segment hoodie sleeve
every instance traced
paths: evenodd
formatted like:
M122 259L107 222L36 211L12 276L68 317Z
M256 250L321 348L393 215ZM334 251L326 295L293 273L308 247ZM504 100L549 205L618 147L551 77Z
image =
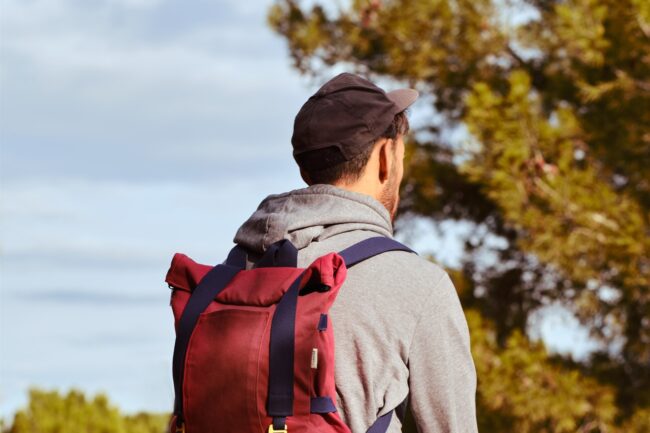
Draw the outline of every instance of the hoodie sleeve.
M470 350L470 339L467 323L458 296L449 276L445 273L424 302L414 333L409 352L409 373L410 405L419 433L478 433L476 417L475 395L476 391L476 372Z

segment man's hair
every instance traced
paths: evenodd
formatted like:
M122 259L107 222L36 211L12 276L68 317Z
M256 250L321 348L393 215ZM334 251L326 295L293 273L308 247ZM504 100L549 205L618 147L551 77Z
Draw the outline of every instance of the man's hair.
M396 139L398 135L406 135L410 127L405 110L396 114L388 127L381 135L365 145L364 149L357 155L350 160L319 170L310 170L302 168L303 172L307 174L311 184L321 183L324 184L332 184L339 181L350 183L356 182L361 176L367 164L375 144L380 138ZM313 153L312 157L316 157L326 160L332 158L329 154L332 150L338 151L338 149L325 148L308 152ZM393 152L395 151L395 147L393 147Z

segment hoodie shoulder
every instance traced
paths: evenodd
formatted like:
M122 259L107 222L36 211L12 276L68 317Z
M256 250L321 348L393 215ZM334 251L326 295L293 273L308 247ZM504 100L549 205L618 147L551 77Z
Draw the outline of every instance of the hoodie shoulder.
M346 282L348 293L343 296L349 299L353 299L357 309L363 305L374 304L383 311L397 320L410 321L409 319L422 314L431 314L450 308L457 308L460 302L455 288L448 274L441 266L413 253L402 251L389 251L357 264L348 271Z
M364 266L365 273L372 275L374 279L381 281L383 285L389 285L400 289L401 294L423 299L437 294L438 298L446 298L451 295L457 297L455 290L449 283L449 275L441 266L416 254L403 251L391 251L379 255L366 262L362 262L358 266ZM449 287L454 290L450 293Z

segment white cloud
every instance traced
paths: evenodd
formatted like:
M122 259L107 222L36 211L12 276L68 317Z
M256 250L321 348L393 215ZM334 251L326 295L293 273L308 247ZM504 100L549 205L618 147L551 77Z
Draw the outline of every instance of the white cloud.
M31 176L11 167L25 163L32 154L56 146L57 153L50 156L52 164L39 166L41 173L68 171L73 175L90 175L86 168L97 165L96 173L106 175L111 170L101 165L109 161L126 172L113 171L115 176L145 177L151 174L137 168L145 158L160 165L160 172L173 173L169 164L195 156L213 161L233 157L244 163L266 160L276 154L291 162L289 141L293 117L310 92L290 67L283 43L266 27L263 19L266 7L258 7L255 17L242 18L230 9L229 3L215 3L205 18L197 5L196 25L180 24L168 16L178 12L165 10L169 3L151 2L147 10L126 13L123 3L102 2L95 8L80 2L58 0L51 2L31 2L9 1L1 19L3 68L0 81L3 91L0 114L10 176ZM127 160L120 155L132 155Z
M233 20L226 23L199 23L196 27L177 33L170 29L172 36L153 40L139 33L138 20L123 26L113 22L111 9L106 7L92 8L77 8L75 2L58 0L51 2L27 2L9 0L2 14L3 36L1 44L4 54L10 61L5 63L5 69L12 70L11 60L17 58L31 66L41 79L46 79L49 85L64 84L71 90L85 85L83 78L110 86L88 86L90 99L99 104L119 98L152 97L163 89L198 85L208 92L218 90L222 96L232 97L255 94L277 84L296 87L296 76L281 74L268 76L269 70L289 69L284 49L271 35L271 30L266 28L263 23L240 22ZM122 0L116 4L158 4L158 1ZM255 50L255 57L246 56L248 50ZM257 7L258 12L262 17L265 9ZM231 13L224 4L224 13ZM211 105L210 110L220 107Z

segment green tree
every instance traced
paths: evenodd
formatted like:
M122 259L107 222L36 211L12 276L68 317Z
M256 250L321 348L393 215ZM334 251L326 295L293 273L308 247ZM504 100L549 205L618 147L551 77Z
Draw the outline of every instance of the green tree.
M614 390L590 378L583 377L577 369L566 368L549 357L542 344L529 342L519 331L512 332L503 349L498 346L494 329L475 311L469 310L467 316L473 339L473 354L477 361L477 373L480 383L477 398L479 431L490 432L518 431L523 433L544 432L569 433L578 432L604 432L613 430L616 411Z
M164 433L169 418L169 414L156 414L140 413L133 415L121 415L118 409L110 404L108 398L103 394L99 394L88 400L80 390L70 390L66 395L62 395L57 391L45 391L33 388L29 392L29 399L28 406L15 414L12 425L0 431L10 433L63 433L71 431L89 433Z
M506 351L515 337L522 348L532 312L557 301L571 310L602 344L602 350L585 363L573 366L569 376L582 375L581 380L558 379L559 383L573 383L584 399L600 385L613 389L617 407L615 420L607 415L603 425L627 418L641 426L650 404L650 210L650 3L643 0L355 0L332 9L330 2L310 2L308 7L295 0L277 0L267 13L270 26L287 41L293 65L304 74L320 76L337 64L371 77L398 80L415 87L430 100L434 114L407 142L407 171L403 185L400 218L424 217L439 222L451 220L469 222L476 230L467 238L462 273L466 288L460 295L465 306L479 312L493 327L498 348ZM531 431L569 431L561 423ZM512 402L506 412L512 416L526 401ZM590 425L574 417L573 426Z

